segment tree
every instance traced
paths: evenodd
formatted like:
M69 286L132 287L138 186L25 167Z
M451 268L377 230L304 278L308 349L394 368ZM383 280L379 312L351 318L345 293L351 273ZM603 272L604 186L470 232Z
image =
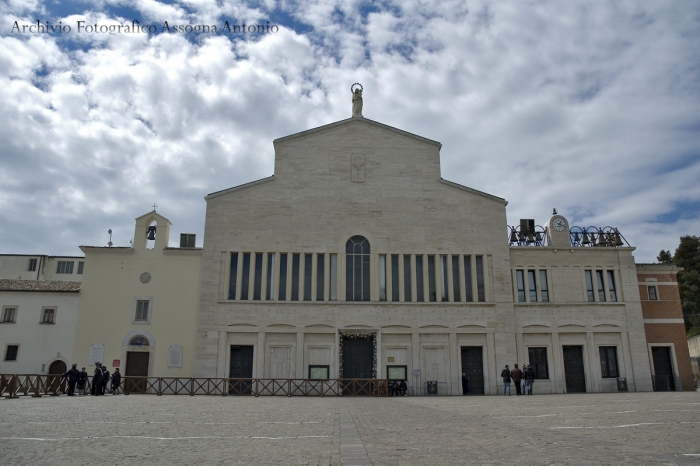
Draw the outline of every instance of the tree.
M669 250L661 250L658 256L657 255L657 260L659 263L666 264L671 264L675 261Z
M687 235L680 238L680 243L673 256L673 262L676 266L684 268L677 275L684 317L685 317L689 337L700 334L700 237ZM661 259L662 255L660 252L658 259Z

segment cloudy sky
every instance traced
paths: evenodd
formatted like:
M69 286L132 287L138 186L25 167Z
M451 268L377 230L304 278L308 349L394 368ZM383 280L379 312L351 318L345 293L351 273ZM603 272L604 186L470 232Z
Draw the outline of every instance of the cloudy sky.
M674 250L681 235L700 233L700 3L693 1L595 2L583 1L413 1L313 0L309 1L135 0L55 1L5 0L0 5L0 253L81 254L78 245L106 245L111 227L115 245L129 245L135 217L150 211L152 204L173 223L171 245L176 245L180 232L194 232L202 243L206 194L273 174L273 139L351 116L350 84L363 83L365 117L442 142L442 177L507 199L509 224L528 217L545 224L554 206L575 225L616 226L636 249L638 262L652 262L661 248ZM276 32L242 33L232 30L242 23L276 27ZM217 33L189 34L173 26L216 25ZM151 32L125 32L136 21ZM53 32L37 32L36 20L53 28ZM232 31L221 30L227 20Z

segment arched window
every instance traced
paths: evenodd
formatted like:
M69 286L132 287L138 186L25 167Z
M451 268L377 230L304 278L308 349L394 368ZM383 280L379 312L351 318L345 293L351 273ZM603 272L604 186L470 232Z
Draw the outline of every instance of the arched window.
M361 236L354 236L346 242L346 301L370 301L370 255L370 245L367 239Z
M129 344L131 346L149 346L149 342L148 338L142 335L136 335L130 339Z

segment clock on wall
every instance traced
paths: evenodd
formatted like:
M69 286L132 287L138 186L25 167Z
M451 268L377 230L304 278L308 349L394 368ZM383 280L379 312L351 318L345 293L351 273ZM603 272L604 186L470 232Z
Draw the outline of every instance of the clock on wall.
M567 224L566 220L562 217L554 217L551 222L552 226L555 230L560 232L565 230L567 228Z

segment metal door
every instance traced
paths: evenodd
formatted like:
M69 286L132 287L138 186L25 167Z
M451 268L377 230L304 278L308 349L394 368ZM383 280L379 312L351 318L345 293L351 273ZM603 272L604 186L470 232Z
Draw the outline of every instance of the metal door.
M675 380L671 358L670 347L652 347L652 355L655 373L653 383L654 387L654 391L675 391Z
M583 357L583 346L563 346L563 350L565 377L567 393L586 392L585 375Z
M230 370L229 377L232 379L252 379L253 371L253 346L232 346L230 348ZM241 380L239 381L230 381L229 394L251 394L251 380Z
M349 338L343 337L343 352L342 356L343 360L342 364L343 372L344 386L348 387L355 382L348 379L374 379L374 349L373 338ZM370 386L364 385L357 394L369 394ZM349 394L351 390L345 389L344 393ZM353 390L358 390L357 385L353 385Z
M461 355L462 373L466 375L468 383L468 394L472 395L477 394L484 394L483 356L483 348L480 346L471 346L469 347L461 347Z

